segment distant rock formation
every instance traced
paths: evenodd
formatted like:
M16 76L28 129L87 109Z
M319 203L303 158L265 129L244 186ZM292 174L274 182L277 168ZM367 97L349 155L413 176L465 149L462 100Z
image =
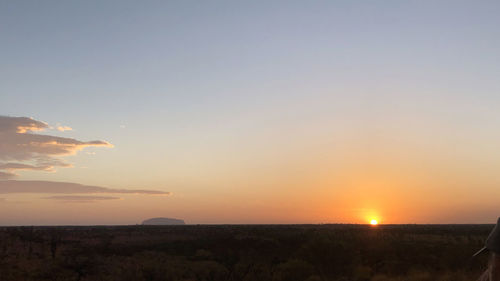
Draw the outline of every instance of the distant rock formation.
M142 223L142 225L185 225L185 224L184 220L177 219L171 218L166 218L160 217L158 218L153 218L145 220Z

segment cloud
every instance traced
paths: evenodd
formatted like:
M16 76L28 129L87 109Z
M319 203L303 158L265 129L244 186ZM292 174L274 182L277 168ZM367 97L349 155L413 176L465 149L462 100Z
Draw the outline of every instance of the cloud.
M46 129L49 127L47 123L40 121L35 120L31 118L25 117L18 117L0 116L0 133L5 132L14 132L23 134L29 131L33 132L36 131L41 131Z
M113 147L113 145L105 141L100 140L88 141L82 141L71 138L67 138L48 135L36 134L50 127L47 123L26 117L20 117L0 116L0 179L8 179L15 176L17 170L34 170L51 172L55 171L55 167L72 167L69 163L64 162L60 157L69 155L73 155L84 148L93 146L98 147ZM61 131L71 130L71 128L66 126L59 126L57 129Z
M19 170L34 170L47 171L51 171L55 170L53 165L48 165L48 164L36 166L27 164L17 163L7 163L1 164L0 162L0 170L12 171Z
M0 182L0 194L28 193L39 194L132 194L155 195L170 195L170 192L154 190L150 190L136 189L132 190L128 189L116 189L97 186L84 185L75 183L63 182L41 181L29 181L5 180Z
M10 179L15 177L17 175L15 174L10 172L6 172L0 171L0 180Z
M94 202L110 200L118 200L122 199L120 197L106 196L86 196L70 195L66 195L64 196L54 196L44 197L41 199L46 199L59 201L68 202L91 203Z
M57 126L56 130L57 128L57 130L62 132L66 131L70 131L74 130L70 127L66 126Z

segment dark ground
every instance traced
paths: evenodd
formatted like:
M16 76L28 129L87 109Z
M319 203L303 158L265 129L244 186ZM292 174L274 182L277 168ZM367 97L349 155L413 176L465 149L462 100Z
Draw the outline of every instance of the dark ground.
M275 281L324 281L337 280L410 281L414 280L445 281L475 280L486 265L487 254L471 260L471 255L482 246L493 225L380 225L376 227L361 225L187 225L183 226L131 226L39 227L0 227L0 281L35 280L115 280L186 281L190 280Z

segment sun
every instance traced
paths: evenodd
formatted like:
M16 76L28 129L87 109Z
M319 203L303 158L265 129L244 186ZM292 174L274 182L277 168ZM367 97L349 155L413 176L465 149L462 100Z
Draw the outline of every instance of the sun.
M376 219L372 219L370 222L371 225L374 226L378 225L378 221Z

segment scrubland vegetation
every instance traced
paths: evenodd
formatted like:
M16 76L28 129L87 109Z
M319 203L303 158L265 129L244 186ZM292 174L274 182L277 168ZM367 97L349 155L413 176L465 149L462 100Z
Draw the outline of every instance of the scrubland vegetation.
M486 265L487 255L471 259L471 255L481 247L492 226L488 225L380 225L376 227L357 225L194 225L181 226L47 227L0 227L0 281L32 280L97 281L101 280L168 281L219 281L351 281L450 281L475 280Z

